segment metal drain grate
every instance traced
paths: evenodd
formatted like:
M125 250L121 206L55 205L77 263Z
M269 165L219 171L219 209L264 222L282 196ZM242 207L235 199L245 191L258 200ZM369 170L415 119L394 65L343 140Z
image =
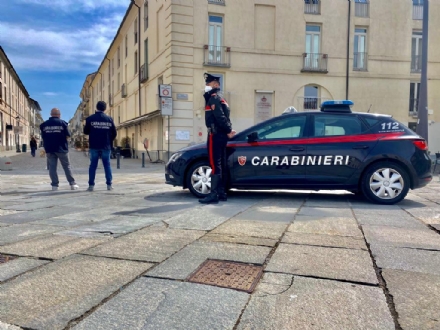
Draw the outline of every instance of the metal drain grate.
M243 263L208 259L188 278L188 281L198 283L233 289L252 293L263 273L263 267Z
M16 257L8 256L0 254L0 264L1 264L5 263L14 259L16 259Z

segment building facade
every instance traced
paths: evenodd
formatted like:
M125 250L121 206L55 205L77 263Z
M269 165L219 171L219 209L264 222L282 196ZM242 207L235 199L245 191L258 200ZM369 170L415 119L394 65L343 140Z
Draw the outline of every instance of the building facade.
M26 89L2 47L0 45L0 150L21 150L22 143L28 145L31 135L39 135L39 127L36 131L36 126L38 121L41 116L41 109L37 101L31 99Z
M95 75L89 81L91 112L99 99L105 101L118 129L118 145L128 142L137 155L144 150L146 139L152 157L166 160L168 153L190 144L206 141L206 129L204 123L203 74L207 72L220 76L223 93L231 108L232 127L239 131L271 117L279 115L290 105L301 111L316 110L323 100L349 98L355 102L354 111L391 114L398 120L414 129L417 122L417 105L420 82L423 0L352 0L350 13L348 0L323 1L319 0L164 0L151 1L137 0L131 3L115 37ZM430 151L440 150L440 37L434 32L440 29L440 0L430 0L428 88ZM161 116L158 86L164 84L172 86L173 111L171 116Z

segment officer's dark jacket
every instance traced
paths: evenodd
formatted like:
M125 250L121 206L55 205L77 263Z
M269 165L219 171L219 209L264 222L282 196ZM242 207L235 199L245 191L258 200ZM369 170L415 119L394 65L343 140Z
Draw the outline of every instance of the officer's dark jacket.
M226 101L222 97L218 95L219 89L214 89L209 92L205 93L204 96L206 102L205 111L205 123L207 127L212 129L216 133L220 133L227 134L231 133L232 129L230 118L230 110L228 105Z
M49 119L40 125L41 135L43 140L44 146L46 153L68 153L68 144L67 137L70 137L70 133L68 129L68 124L63 120L57 117L50 117Z
M84 128L84 134L89 135L89 149L98 149L111 150L113 140L116 138L117 134L115 125L112 118L101 111L97 111L96 113L90 116L86 120L86 124Z

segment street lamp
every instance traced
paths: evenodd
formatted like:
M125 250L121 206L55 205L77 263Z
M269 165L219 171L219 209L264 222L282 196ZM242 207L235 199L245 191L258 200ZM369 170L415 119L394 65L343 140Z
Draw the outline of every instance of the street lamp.
M19 153L21 152L19 144L19 130L18 128L16 135L16 152ZM20 118L18 115L15 119L17 120L17 127L19 127L20 119Z

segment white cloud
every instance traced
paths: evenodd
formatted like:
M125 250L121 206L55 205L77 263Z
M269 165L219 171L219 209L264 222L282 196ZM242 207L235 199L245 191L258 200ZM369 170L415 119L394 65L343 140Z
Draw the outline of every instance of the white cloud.
M76 11L92 11L98 9L107 8L105 9L114 8L127 8L131 0L18 0L23 3L38 5L49 7L55 9L60 9L67 12Z
M99 20L86 28L80 28L68 30L59 25L51 29L24 26L19 24L4 23L0 21L0 31L9 37L2 42L6 47L11 49L10 56L11 61L16 68L28 70L67 71L73 71L81 69L92 70L97 69L114 37L123 17L122 13L113 15ZM82 4L89 1L81 0ZM38 1L36 0L25 0L28 1ZM39 0L42 2L47 2L44 0ZM103 2L103 0L96 2Z
M45 92L43 93L42 94L42 95L51 97L52 96L57 96L58 94L59 93L51 92Z

